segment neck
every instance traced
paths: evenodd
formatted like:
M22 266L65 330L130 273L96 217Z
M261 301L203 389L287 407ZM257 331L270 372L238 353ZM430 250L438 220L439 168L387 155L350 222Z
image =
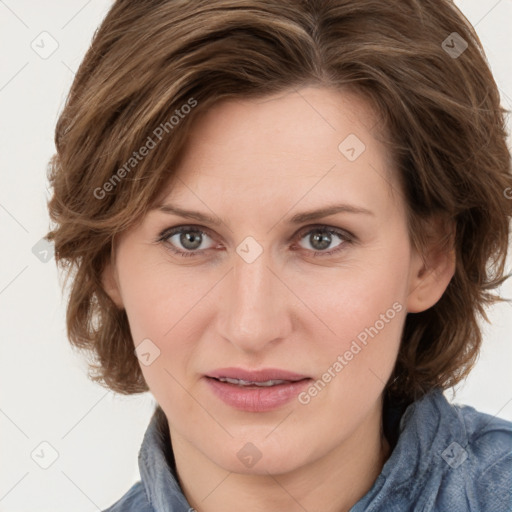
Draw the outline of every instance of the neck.
M226 470L200 452L181 435L170 427L171 441L180 485L190 505L199 512L238 512L242 503L243 509L251 512L262 511L288 511L321 510L325 512L346 512L369 491L390 454L390 447L382 432L382 402L381 400L364 421L354 432L334 449L288 472L279 474L241 474Z

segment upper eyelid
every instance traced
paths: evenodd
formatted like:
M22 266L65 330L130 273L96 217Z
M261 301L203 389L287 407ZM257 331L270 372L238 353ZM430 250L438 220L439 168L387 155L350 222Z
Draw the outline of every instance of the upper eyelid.
M326 231L332 231L341 233L346 235L352 238L356 237L346 229L325 224L314 224L312 225L305 226L296 231L296 235L303 234L301 233L306 233L315 229L322 229Z
M211 234L210 230L204 226L194 225L190 225L179 225L165 229L160 233L159 238L168 238L175 235L180 233L182 231L186 231L188 230L193 231L198 231L204 234L206 234L212 238L215 238Z

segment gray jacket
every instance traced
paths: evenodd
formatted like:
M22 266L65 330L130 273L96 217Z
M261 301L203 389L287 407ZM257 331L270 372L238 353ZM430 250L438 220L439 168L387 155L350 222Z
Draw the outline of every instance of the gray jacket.
M384 428L388 438L395 436L394 448L372 488L351 508L350 512L470 512L512 512L512 422L481 413L468 406L451 405L440 391L435 390L401 410L389 407L384 414ZM161 408L157 407L146 432L139 454L140 481L133 485L123 497L104 512L193 512L182 492L174 471L174 460L169 440L167 420Z

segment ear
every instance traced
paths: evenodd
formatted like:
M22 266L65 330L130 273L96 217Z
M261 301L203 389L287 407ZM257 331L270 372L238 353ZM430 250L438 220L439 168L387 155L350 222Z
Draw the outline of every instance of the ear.
M121 294L118 280L115 268L111 261L108 261L103 270L101 277L102 284L105 291L111 299L119 309L123 309L124 305Z
M409 287L409 293L407 303L407 311L414 313L425 311L437 303L444 293L455 272L456 259L453 245L454 241L455 225L452 221L448 223L437 218L430 221L428 229L430 242L424 250L413 248L411 260Z

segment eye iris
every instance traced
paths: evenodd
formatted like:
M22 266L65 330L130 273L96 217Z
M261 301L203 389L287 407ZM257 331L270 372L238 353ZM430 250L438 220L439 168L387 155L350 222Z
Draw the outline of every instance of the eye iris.
M197 249L201 244L201 239L202 235L197 231L188 231L186 232L182 232L180 236L180 242L185 248L190 250ZM190 233L194 233L191 236ZM191 247L189 244L190 241Z
M321 230L316 230L311 233L310 240L315 250L321 250L325 249L330 246L331 240L331 234L325 235L327 231ZM314 245L318 242L320 242L320 247Z

